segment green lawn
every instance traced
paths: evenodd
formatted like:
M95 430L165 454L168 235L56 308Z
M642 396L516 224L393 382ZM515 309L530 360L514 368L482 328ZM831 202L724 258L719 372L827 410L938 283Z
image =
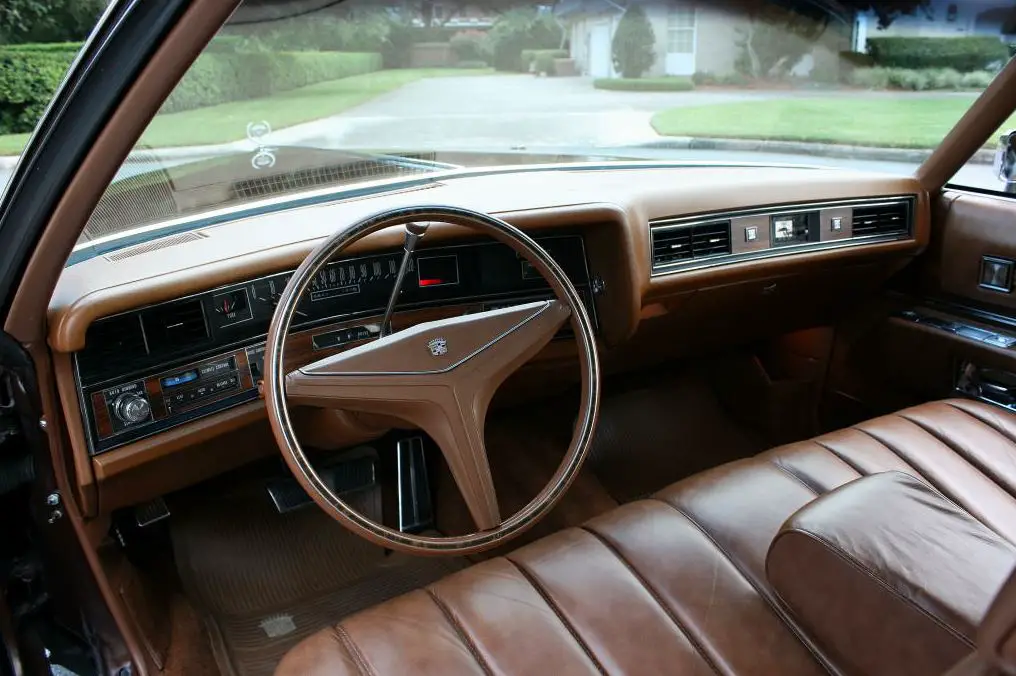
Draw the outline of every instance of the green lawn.
M267 120L274 130L337 114L411 82L432 77L485 75L494 73L492 69L460 69L436 68L387 70L330 81L279 93L270 97L228 103L182 112L157 116L142 136L141 143L153 147L185 146L223 143L245 139L247 122ZM28 134L0 135L0 154L19 154L28 140Z
M834 143L868 146L912 148L935 148L972 102L976 96L923 97L919 95L901 94L897 97L864 98L860 97L792 98L675 108L660 112L653 116L652 125L659 134L671 136L742 138ZM1012 116L1006 125L1016 124L1016 116Z

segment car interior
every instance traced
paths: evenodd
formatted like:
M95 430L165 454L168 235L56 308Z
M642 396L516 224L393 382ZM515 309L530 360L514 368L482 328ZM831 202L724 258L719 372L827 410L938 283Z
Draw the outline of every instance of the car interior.
M117 169L175 84L236 8L229 0L195 0L175 15L62 187L22 270L3 329L23 346L34 364L42 417L37 431L54 483L37 509L72 577L87 576L93 642L109 674L232 676L328 674L1016 674L1016 439L1016 197L948 184L1016 108L1016 63L1005 68L911 177L801 166L643 162L520 165L402 178L350 197L321 188L214 212L205 221L116 248L78 241Z

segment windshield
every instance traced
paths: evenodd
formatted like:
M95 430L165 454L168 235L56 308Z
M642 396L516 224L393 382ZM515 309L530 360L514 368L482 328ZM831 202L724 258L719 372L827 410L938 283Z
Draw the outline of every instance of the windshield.
M84 244L134 231L133 243L166 231L145 226L181 223L256 201L314 190L359 189L400 181L417 181L470 168L539 163L645 161L801 164L911 174L1009 59L1016 19L1012 2L716 2L572 0L532 4L491 0L310 1L248 0L208 46L162 106L94 212L81 240ZM961 171L966 183L995 185L988 150Z

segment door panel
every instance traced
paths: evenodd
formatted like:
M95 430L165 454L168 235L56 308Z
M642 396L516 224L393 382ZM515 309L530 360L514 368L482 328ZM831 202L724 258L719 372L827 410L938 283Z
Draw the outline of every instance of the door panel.
M831 369L827 405L861 404L857 418L867 417L930 400L963 395L958 386L975 395L995 398L995 402L1009 404L1016 411L1016 291L1011 290L1016 284L1016 199L947 190L933 205L931 245L878 303L872 304L839 326ZM986 280L995 284L982 285L982 268L986 260L1013 264L1008 274Z
M1016 261L1016 200L1006 198L964 193L947 195L943 211L944 217L936 229L941 236L941 244L928 253L936 260L929 260L926 276L928 290L966 301L976 306L983 305L1005 309L1016 318L1016 294L981 286L981 275L984 258ZM1014 279L1010 278L1007 284L1011 290Z

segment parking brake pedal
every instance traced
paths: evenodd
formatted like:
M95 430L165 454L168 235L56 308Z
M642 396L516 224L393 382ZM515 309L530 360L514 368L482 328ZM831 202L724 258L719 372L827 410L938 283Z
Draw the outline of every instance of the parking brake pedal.
M397 445L399 530L403 532L420 532L433 524L433 512L430 489L427 473L424 444L422 437L416 436L400 440Z
M139 528L144 528L168 518L171 514L163 498L159 497L151 501L135 508L135 517L136 523Z
M332 492L340 497L344 495L374 487L376 483L376 452L370 448L370 452L320 468L318 474L324 483L330 488ZM278 513L283 514L308 505L312 503L312 499L294 478L287 477L269 480L267 490Z

